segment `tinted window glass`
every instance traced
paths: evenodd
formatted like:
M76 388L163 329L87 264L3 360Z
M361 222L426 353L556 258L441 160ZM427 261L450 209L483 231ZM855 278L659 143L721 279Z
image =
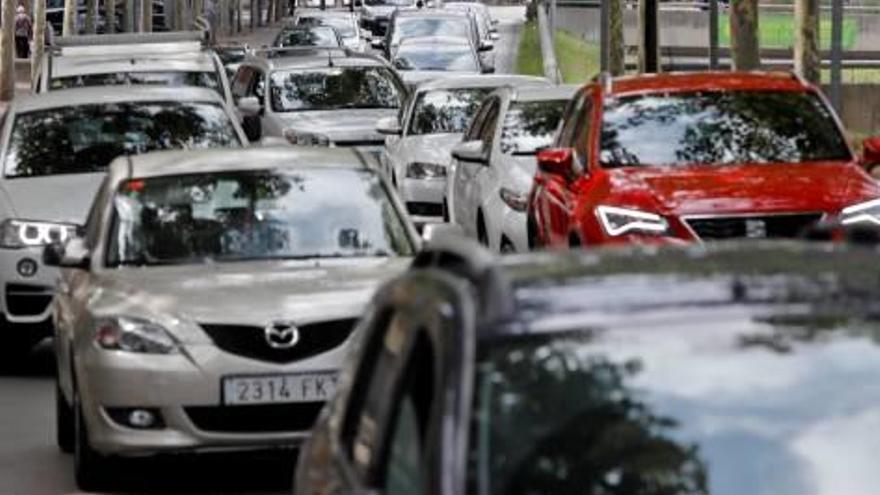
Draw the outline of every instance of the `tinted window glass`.
M419 96L414 108L410 134L462 133L466 130L471 120L484 99L495 88L465 88L463 89L441 90L427 91Z
M368 171L341 169L305 169L294 172L255 171L159 177L125 182L114 200L115 214L107 256L107 265L147 265L234 261L257 259L286 259L410 255L412 249L402 222L376 174Z
M534 154L540 149L551 145L567 100L555 100L551 101L514 102L508 110L503 124L500 142L500 148L503 153L529 155Z
M393 34L392 44L398 44L400 40L405 38L426 37L451 37L466 38L470 39L470 27L467 18L456 19L442 18L401 18L398 21Z
M603 166L721 164L801 162L850 159L850 152L829 111L817 96L808 93L772 91L730 91L638 96L613 100L606 104L601 139L601 161Z
M273 110L277 112L315 110L330 110L350 108L398 108L403 90L397 86L397 81L388 69L380 67L343 68L339 67L305 71L301 70L276 72L271 75L271 97Z
M336 47L340 46L335 29L328 27L319 27L299 29L286 29L281 31L275 41L274 45L278 47L312 46L325 47Z
M129 84L142 85L171 86L171 87L188 86L202 87L221 91L220 83L217 74L213 72L204 72L159 71L155 72L135 72L92 74L52 78L52 89L61 89L79 87L129 85Z
M297 22L298 25L311 26L327 26L336 30L342 38L347 38L353 37L357 35L353 20L348 17L338 17L328 16L326 17L301 17Z
M207 103L175 102L128 102L124 103L93 104L56 108L25 113L16 116L5 163L6 177L36 176L60 174L102 172L116 156L160 150L237 146L241 144L232 123L220 105Z
M476 72L480 70L477 59L469 46L462 46L448 45L444 46L430 45L418 45L412 46L404 45L397 51L394 63L396 69L403 70L425 70L463 72Z

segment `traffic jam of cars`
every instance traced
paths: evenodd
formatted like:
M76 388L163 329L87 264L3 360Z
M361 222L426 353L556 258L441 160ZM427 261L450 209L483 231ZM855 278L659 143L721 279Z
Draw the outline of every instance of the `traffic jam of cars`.
M880 185L868 170L880 161L880 137L853 145L820 89L787 72L693 72L594 78L573 86L497 71L498 23L483 3L356 0L337 7L301 6L278 30L272 46L212 45L200 31L60 37L37 67L32 94L14 99L0 122L0 305L4 359L24 359L39 342L51 339L55 365L54 434L58 449L71 456L76 485L83 491L125 490L119 467L136 470L142 458L221 452L268 452L297 461L289 489L296 494L440 493L457 494L869 494L880 481L870 460L878 447L880 353L877 316Z

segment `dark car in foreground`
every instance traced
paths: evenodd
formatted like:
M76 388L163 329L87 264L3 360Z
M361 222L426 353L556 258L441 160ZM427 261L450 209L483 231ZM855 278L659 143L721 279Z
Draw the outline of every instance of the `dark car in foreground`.
M528 207L530 235L533 246L557 247L640 242L658 243L711 241L738 238L792 238L819 221L835 220L847 208L862 208L880 196L880 185L864 171L862 158L852 151L837 117L817 88L788 73L708 73L600 78L584 87L569 104L554 147L538 154L538 168Z
M451 243L437 244L417 257L410 272L381 289L359 326L356 356L342 376L339 396L325 410L298 463L296 494L353 493L740 495L744 494L815 495L874 493L878 480L872 456L879 446L875 432L880 424L880 351L876 305L880 291L874 250L784 243L698 246L681 249L627 249L535 254L495 260L486 253Z

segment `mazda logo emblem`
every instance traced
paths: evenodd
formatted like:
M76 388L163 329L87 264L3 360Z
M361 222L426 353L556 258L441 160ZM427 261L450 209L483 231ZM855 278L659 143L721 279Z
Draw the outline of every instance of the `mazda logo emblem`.
M274 349L289 349L293 347L299 342L300 338L299 330L292 322L282 321L275 321L265 327L264 333L267 344Z

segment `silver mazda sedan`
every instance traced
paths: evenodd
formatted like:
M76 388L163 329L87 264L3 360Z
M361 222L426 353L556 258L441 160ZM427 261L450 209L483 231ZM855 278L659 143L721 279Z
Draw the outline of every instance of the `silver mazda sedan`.
M354 150L285 147L238 150L167 152L120 158L112 164L93 205L82 236L46 248L45 262L63 267L53 311L59 375L57 402L58 443L61 449L74 452L76 479L82 489L95 489L106 481L108 459L165 453L295 446L304 440L324 402L332 396L353 325L378 283L402 271L419 244L402 206L381 174L367 167L365 157Z

